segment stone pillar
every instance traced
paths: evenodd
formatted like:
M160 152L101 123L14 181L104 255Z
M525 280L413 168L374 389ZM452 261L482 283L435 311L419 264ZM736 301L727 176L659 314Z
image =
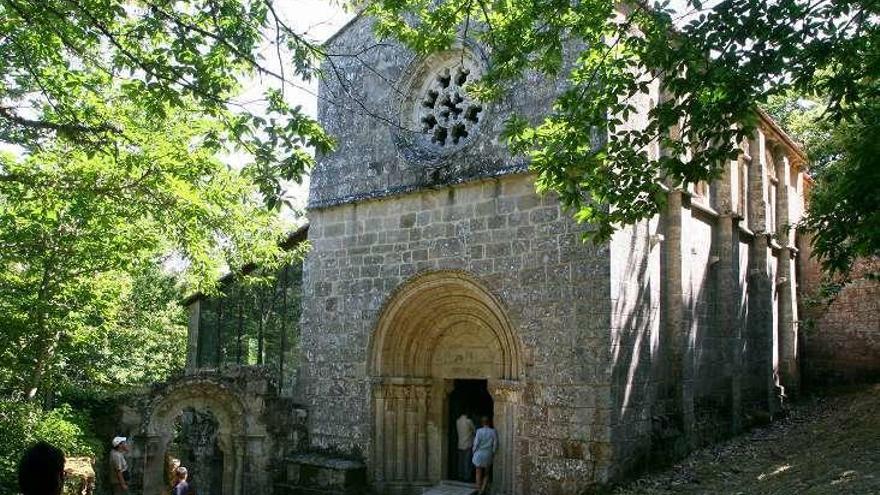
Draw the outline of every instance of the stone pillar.
M682 278L683 269L682 244L683 193L679 190L674 190L667 194L667 202L664 220L664 232L662 277L664 281L664 323L661 330L661 346L665 347L667 368L666 377L666 393L672 395L671 404L680 420L685 441L689 449L693 442L695 426L692 377L693 369L689 335L691 329L685 323L685 308Z
M247 436L241 436L234 439L230 444L232 445L231 452L224 453L223 480L224 485L223 490L224 494L237 495L244 495L248 492L244 489L244 474L245 458L247 450ZM251 482L256 484L246 487L255 491L259 489L256 485L257 480L252 479ZM262 487L266 490L270 487ZM229 469L230 465L232 469Z
M445 434L446 428L453 428L455 425L446 425L447 419L445 401L454 387L454 381L437 378L432 380L427 399L427 432L428 440L427 461L428 479L432 481L438 481L444 478L447 471L447 442Z
M190 303L188 307L188 326L185 373L190 374L195 372L198 366L198 342L199 332L200 310L200 299L197 298Z
M427 384L423 384L414 386L414 398L415 402L413 406L416 424L415 439L416 450L413 459L416 463L416 468L414 474L414 479L419 480L428 480L428 406L430 399L431 386Z
M418 484L424 485L428 482L429 451L428 416L429 384L426 380L407 378L385 378L373 384L374 421L373 479L380 486L392 483L397 485Z
M406 426L405 407L406 395L407 391L405 385L394 384L392 387L390 410L394 420L394 424L392 428L392 433L394 440L392 453L394 461L394 480L406 480L406 434L405 430Z
M740 268L739 253L739 223L741 219L734 201L734 184L738 182L739 162L728 162L725 166L722 174L716 182L715 206L719 214L716 226L716 244L718 292L716 298L717 309L716 318L720 336L724 339L724 361L730 363L729 374L729 399L732 434L741 431L741 413L742 323L739 317L740 294L739 273Z
M386 481L385 475L386 471L385 462L387 458L385 430L386 432L386 412L387 408L386 399L386 386L379 378L372 383L373 409L374 424L373 427L373 443L372 462L373 474L372 476L374 483L380 484Z
M142 493L145 495L163 493L166 488L164 476L165 470L165 453L166 447L170 441L170 438L157 435L149 435L144 437L143 452L143 489Z
M774 157L778 187L776 208L777 216L777 238L781 246L776 277L776 288L778 297L779 337L779 372L785 396L790 398L796 396L799 389L799 375L797 357L797 322L796 291L794 263L794 224L796 220L791 215L792 184L790 178L791 166L788 158L782 150L777 149Z
M507 380L490 380L488 384L488 390L494 401L494 425L499 438L498 452L494 462L493 494L519 495L521 486L518 482L520 465L518 465L517 444L518 415L522 392L522 386L520 382Z
M768 225L767 218L769 195L765 136L759 129L749 143L750 160L748 177L749 181L749 228L754 234L749 255L749 268L747 281L748 309L746 356L749 363L747 367L752 408L756 408L771 414L775 411L775 389L773 373L773 287L770 266L770 237L772 233L767 231Z

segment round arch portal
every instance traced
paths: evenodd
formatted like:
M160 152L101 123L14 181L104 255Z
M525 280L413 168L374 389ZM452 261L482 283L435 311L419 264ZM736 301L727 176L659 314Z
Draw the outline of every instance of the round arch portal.
M495 404L494 418L501 446L496 464L495 493L514 493L515 439L522 370L522 350L502 301L471 275L456 271L437 271L418 276L405 283L391 295L383 308L371 340L370 374L373 378L373 477L381 492L409 492L440 481L447 473L448 396L456 379L484 380Z
M222 453L222 495L242 495L244 470L246 458L251 458L251 462L259 460L247 455L249 439L265 438L265 431L251 431L247 420L249 411L246 405L235 392L218 383L202 381L195 378L182 380L168 388L150 404L148 417L143 430L144 449L143 456L143 493L163 493L167 488L165 484L165 470L166 454L174 435L174 426L183 412L188 409L209 412L217 422L216 444Z

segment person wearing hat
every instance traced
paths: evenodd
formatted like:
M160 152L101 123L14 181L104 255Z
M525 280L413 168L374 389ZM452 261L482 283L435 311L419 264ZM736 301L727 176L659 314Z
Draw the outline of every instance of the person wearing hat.
M128 445L126 437L117 436L112 439L111 443L112 449L109 456L110 480L113 495L120 495L128 492L128 482L129 476L127 462L123 454L128 452Z

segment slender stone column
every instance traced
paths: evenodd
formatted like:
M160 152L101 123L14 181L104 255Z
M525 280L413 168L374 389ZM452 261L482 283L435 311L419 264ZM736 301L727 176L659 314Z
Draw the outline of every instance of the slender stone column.
M386 386L380 379L376 379L372 385L374 421L373 450L373 481L380 484L386 480L386 472L385 461L387 457L385 446L386 440L385 430L386 420Z
M671 405L675 409L674 413L680 417L685 440L690 446L694 439L693 384L692 380L693 366L692 361L693 357L689 339L690 329L685 323L685 305L682 278L683 269L682 246L683 193L679 189L668 192L664 223L663 263L662 274L665 295L664 302L665 308L661 339L661 346L665 347L667 368L666 378L667 382L666 390L673 395Z
M729 389L729 401L732 433L737 433L741 428L741 355L742 347L741 322L739 318L740 291L739 282L739 232L738 225L741 218L734 203L733 185L739 173L739 162L728 162L725 166L722 174L716 182L716 191L715 206L719 214L716 226L716 244L718 292L716 320L719 327L720 336L725 340L725 361L731 363Z
M427 420L428 449L427 453L428 477L429 481L438 481L442 479L446 471L447 448L446 438L443 434L445 430L444 426L446 421L446 400L453 387L453 381L440 378L434 378L430 386L430 391L427 396L428 403Z
M419 481L428 481L428 417L427 415L430 396L430 385L424 384L414 386L414 396L416 402L414 406L417 428L415 436L416 453L413 460L416 462L415 479Z
M407 483L427 484L429 475L428 468L429 464L428 401L430 394L430 382L420 379L395 377L391 378L377 379L373 386L374 432L373 441L373 472L374 480L380 488L387 483L398 485Z
M517 445L518 411L521 400L522 386L520 382L507 380L490 380L488 384L488 390L494 401L494 418L495 428L499 438L498 454L495 459L493 489L493 494L514 495L519 495L520 483L518 483Z
M406 423L405 410L406 390L405 386L395 384L393 387L393 397L392 401L393 415L395 422L393 430L393 435L395 439L394 451L395 459L395 480L406 480L406 474Z
M792 195L790 175L791 169L789 160L782 150L777 149L774 158L776 165L776 174L779 182L778 187L776 208L777 214L777 238L781 246L778 263L776 286L778 300L779 334L779 371L785 395L790 398L796 396L799 388L799 375L797 363L797 321L795 273L793 256L794 224L796 220L792 217L790 204Z
M165 469L165 447L169 442L171 438L155 435L144 437L143 456L144 461L143 468L143 494L163 493L165 487L164 475Z
M753 406L772 414L775 409L775 400L773 360L773 287L770 268L770 234L767 219L769 196L765 135L759 130L749 143L750 162L749 167L749 227L755 234L749 253L748 293L748 330L747 353L751 395Z
M243 491L244 483L244 474L245 458L247 450L247 436L239 436L229 443L232 445L232 452L225 453L224 464L228 463L232 464L232 472L224 465L223 481L224 485L222 490L224 494L235 495L244 495L248 492ZM257 486L250 486L249 488L253 489ZM258 480L250 480L255 483ZM266 490L270 487L264 487Z
M195 299L188 307L188 333L186 355L185 373L190 374L195 372L198 366L198 345L200 313L200 299Z

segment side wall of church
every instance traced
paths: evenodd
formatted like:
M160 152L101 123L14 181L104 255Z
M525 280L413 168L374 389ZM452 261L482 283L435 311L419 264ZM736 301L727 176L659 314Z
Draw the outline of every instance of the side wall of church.
M743 148L743 156L728 164L716 180L669 192L665 210L654 219L623 228L611 239L611 354L614 462L613 478L675 458L696 447L739 431L745 424L764 421L775 413L784 399L798 391L797 345L796 250L792 226L799 220L803 203L803 175L791 162L783 145L762 129Z
M304 308L301 341L304 351L298 396L308 406L312 447L319 449L336 450L370 459L371 446L371 381L368 368L370 340L383 304L397 287L421 272L436 270L462 270L474 276L501 300L523 348L525 372L516 447L519 453L518 481L523 493L575 493L607 472L611 453L610 376L606 370L610 320L608 248L580 241L582 228L562 214L553 196L537 197L531 175L515 175L411 194L311 211L310 237L313 248L305 263Z

